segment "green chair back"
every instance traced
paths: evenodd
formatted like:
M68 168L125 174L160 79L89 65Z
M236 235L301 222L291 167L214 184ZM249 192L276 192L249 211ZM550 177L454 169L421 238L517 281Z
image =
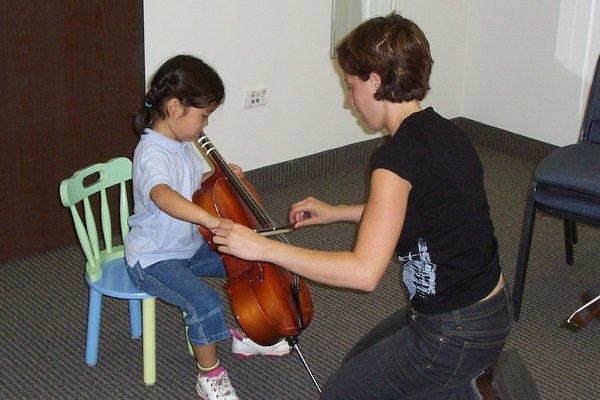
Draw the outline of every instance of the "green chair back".
M75 172L72 177L64 180L60 186L60 195L63 206L70 208L78 238L87 260L86 267L86 274L92 283L102 278L102 262L123 256L123 246L113 246L111 219L111 214L106 190L117 185L120 192L118 210L122 239L126 236L129 231L127 220L129 216L129 207L126 188L126 182L132 178L132 163L128 158L120 157L105 162L92 165ZM97 194L100 198L100 210L99 215L104 245L104 249L101 249L96 222L90 201L90 197ZM81 202L83 203L83 220L80 214L77 205Z

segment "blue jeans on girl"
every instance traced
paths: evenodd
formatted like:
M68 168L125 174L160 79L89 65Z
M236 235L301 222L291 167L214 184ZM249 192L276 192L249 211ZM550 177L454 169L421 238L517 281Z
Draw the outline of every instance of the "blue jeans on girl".
M223 308L219 294L203 280L197 277L225 277L225 271L221 260L217 253L210 251L207 244L203 243L197 252L189 259L172 259L159 262L142 269L138 263L128 269L130 279L136 287L159 299L176 306L186 313L185 323L188 327L188 335L190 342L194 345L205 345L229 338L229 331L225 320Z
M328 381L323 390L322 399L382 400L415 399L428 400L455 399L481 399L474 385L474 378L495 362L500 353L510 331L512 316L509 307L509 290L506 285L503 290L489 299L448 313L431 315L421 314L408 307L392 314L358 342L350 351L339 368Z

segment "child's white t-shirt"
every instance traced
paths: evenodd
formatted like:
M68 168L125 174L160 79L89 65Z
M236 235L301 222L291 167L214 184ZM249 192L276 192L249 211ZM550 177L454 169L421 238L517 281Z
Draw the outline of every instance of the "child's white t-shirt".
M203 166L201 158L189 142L180 142L169 138L146 127L134 152L133 165L133 177L134 213L128 220L131 230L124 240L125 256L128 265L133 266L137 261L144 268L157 262L169 259L188 259L196 252L203 242L195 224L171 217L156 206L149 195L151 189L158 184L166 184L190 201L194 193L200 189Z

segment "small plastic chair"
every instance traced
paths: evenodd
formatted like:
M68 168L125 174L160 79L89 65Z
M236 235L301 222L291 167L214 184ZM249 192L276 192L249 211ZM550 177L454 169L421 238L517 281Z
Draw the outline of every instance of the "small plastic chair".
M96 365L98 357L102 304L103 295L128 300L131 337L136 338L142 336L143 346L143 366L144 384L153 385L156 381L155 316L155 298L135 288L131 282L127 272L122 245L114 246L112 240L111 215L108 202L107 189L117 185L120 192L119 207L120 230L123 238L127 235L129 229L127 221L129 214L129 208L126 190L126 182L132 178L132 164L129 159L122 157L112 159L104 163L95 164L75 172L73 176L63 181L60 186L60 195L63 205L70 208L78 238L86 257L85 276L89 289L87 333L85 361L90 366ZM100 202L100 219L105 249L101 249L93 211L90 202L90 196L99 194ZM76 205L83 202L84 224Z

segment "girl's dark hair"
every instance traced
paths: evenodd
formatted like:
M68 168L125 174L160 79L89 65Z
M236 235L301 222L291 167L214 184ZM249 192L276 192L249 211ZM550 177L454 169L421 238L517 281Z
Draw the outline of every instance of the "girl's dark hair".
M433 62L430 53L429 43L420 28L412 21L394 12L386 16L369 19L361 24L346 36L337 48L338 59L341 67L346 73L357 76L366 81L372 72L377 73L381 78L382 84L373 96L378 100L386 100L396 103L423 99L429 89L429 79Z
M186 107L193 107L202 108L207 107L214 103L220 104L224 98L224 86L218 74L214 69L198 58L188 55L178 55L166 61L158 70L153 77L149 88L139 109L134 118L134 129L137 134L142 134L144 129L151 126L152 122L167 117L166 102L172 98L176 98Z

